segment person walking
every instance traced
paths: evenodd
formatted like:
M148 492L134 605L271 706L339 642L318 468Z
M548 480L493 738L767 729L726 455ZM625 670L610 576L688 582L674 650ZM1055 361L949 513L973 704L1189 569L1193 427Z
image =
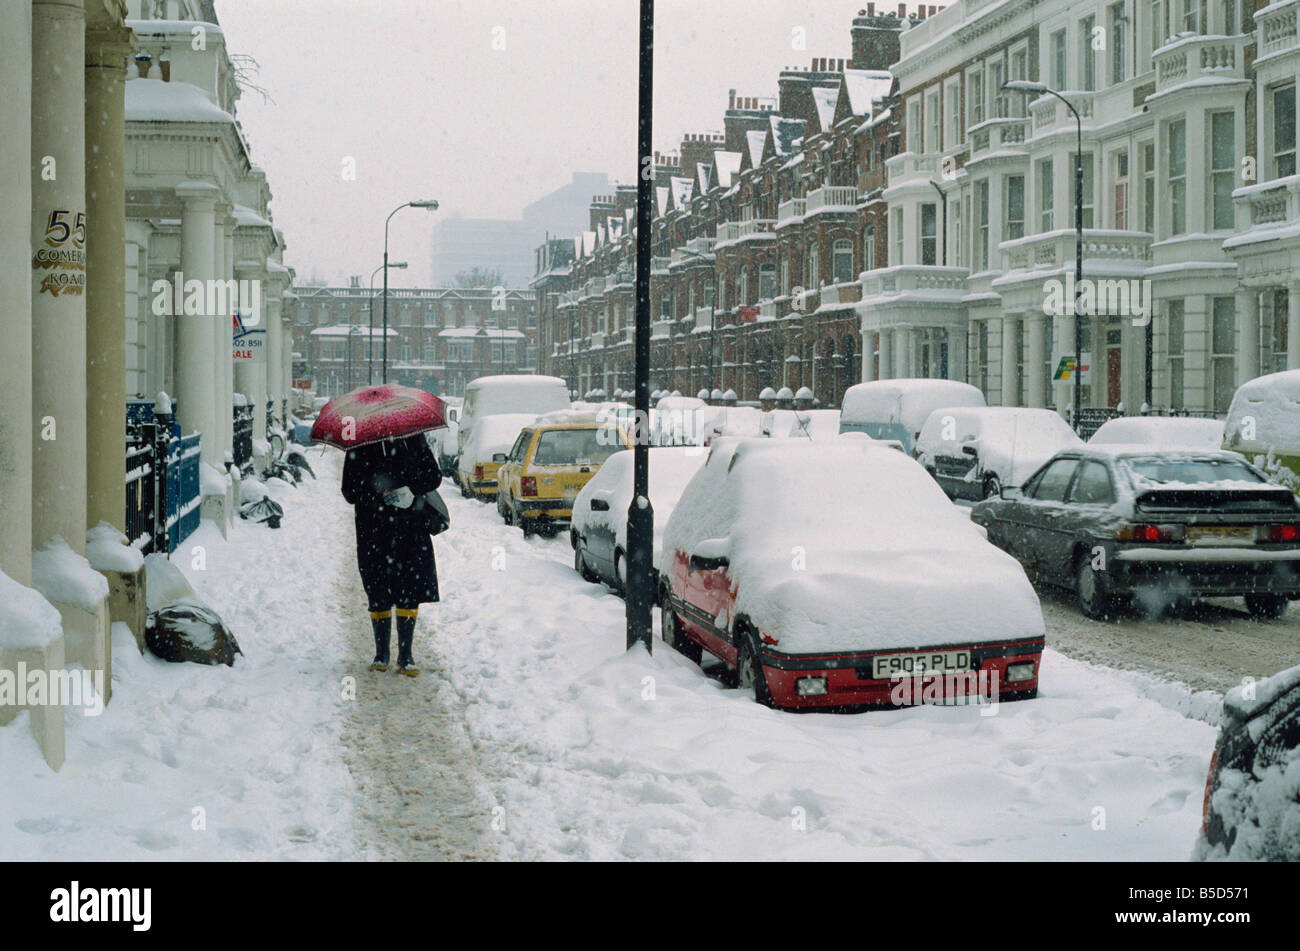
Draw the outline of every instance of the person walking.
M432 541L425 521L410 509L415 499L439 487L442 476L423 434L367 444L347 451L342 480L342 495L355 509L357 564L368 600L376 650L370 670L384 673L389 667L392 624L395 610L398 639L397 671L409 677L421 673L413 658L413 637L420 605L440 600Z

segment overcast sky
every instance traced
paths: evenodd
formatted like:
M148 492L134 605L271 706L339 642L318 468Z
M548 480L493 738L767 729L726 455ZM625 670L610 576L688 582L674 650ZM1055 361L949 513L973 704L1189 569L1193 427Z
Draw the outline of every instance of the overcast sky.
M525 205L569 181L573 171L605 172L618 181L633 183L636 145L638 2L630 0L218 0L217 9L231 53L251 55L261 67L257 79L272 101L246 90L238 110L255 161L266 170L274 196L272 212L288 243L287 261L302 276L342 282L351 274L368 275L382 260L384 218L408 199L431 197L441 202L440 216L517 217ZM863 3L838 0L658 0L657 7L654 138L657 150L674 150L685 132L720 131L729 88L741 95L776 96L779 69L807 65L813 56L849 57L851 20ZM411 270L389 274L393 286L430 283L430 213L408 208L394 217L390 233L390 259L410 261ZM345 159L355 159L355 180L344 180Z

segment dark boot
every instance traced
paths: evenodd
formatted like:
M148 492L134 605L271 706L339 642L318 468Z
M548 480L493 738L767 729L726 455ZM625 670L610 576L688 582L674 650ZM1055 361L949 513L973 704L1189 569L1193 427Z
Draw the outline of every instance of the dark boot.
M369 670L379 672L387 671L389 666L391 633L392 627L392 609L382 612L371 612L372 627L376 646L376 653Z
M417 676L421 671L414 663L412 655L414 628L415 630L418 609L399 609L397 611L397 625L399 654L397 662L398 672L411 677Z

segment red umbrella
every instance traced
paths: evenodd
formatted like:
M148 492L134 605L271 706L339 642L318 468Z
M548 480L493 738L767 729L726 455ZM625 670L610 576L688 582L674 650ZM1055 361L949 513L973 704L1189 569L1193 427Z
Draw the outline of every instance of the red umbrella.
M359 388L329 401L322 409L311 430L310 441L324 443L344 450L385 440L418 434L446 426L443 400L421 389L389 383Z

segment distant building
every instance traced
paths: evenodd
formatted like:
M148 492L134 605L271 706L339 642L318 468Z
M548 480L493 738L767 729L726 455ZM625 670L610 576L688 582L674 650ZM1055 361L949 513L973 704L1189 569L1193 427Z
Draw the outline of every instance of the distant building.
M609 189L608 176L603 173L574 173L571 182L528 205L518 219L462 218L440 218L435 222L433 234L432 275L435 286L452 286L457 274L474 267L499 270L507 287L525 287L534 274L534 250L549 234L571 234L587 227L589 205L593 196Z

